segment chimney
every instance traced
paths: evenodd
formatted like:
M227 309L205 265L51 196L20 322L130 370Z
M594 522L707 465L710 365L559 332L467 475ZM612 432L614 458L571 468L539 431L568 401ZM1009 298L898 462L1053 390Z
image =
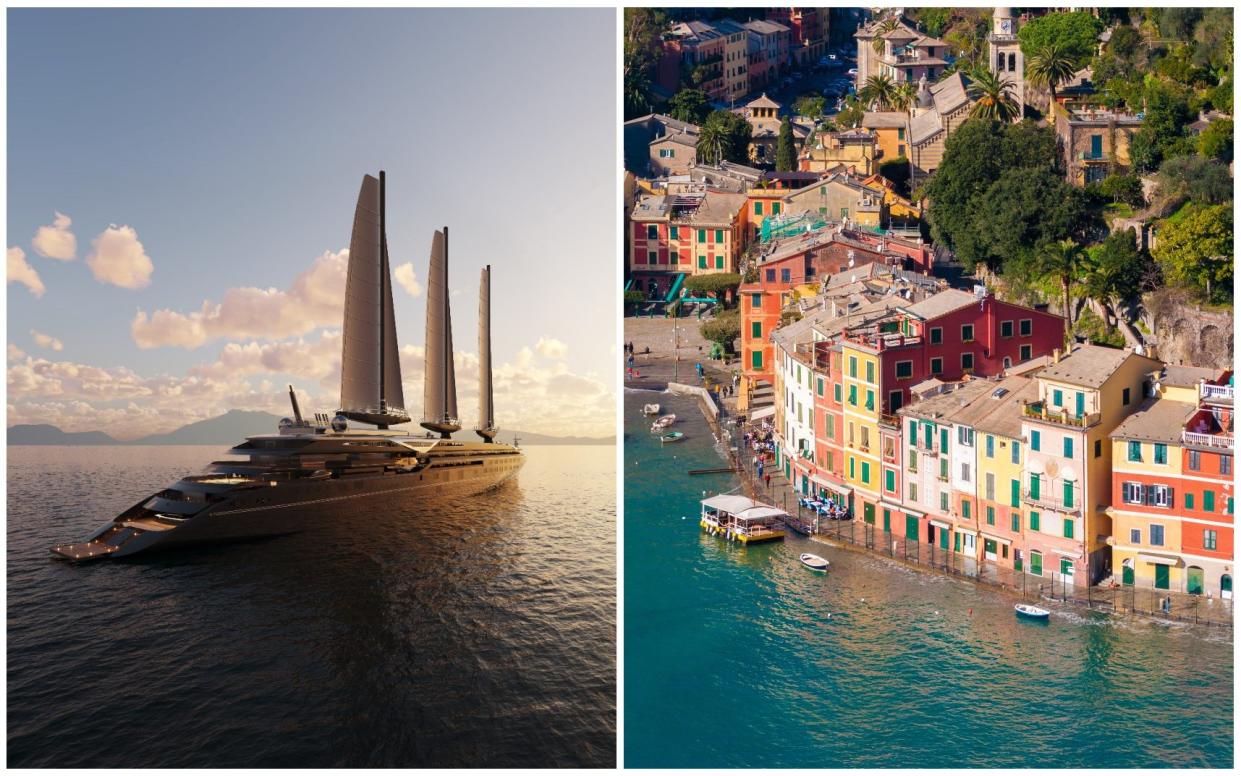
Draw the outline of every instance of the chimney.
M1060 360L1061 354L1061 350L1058 348L1054 348L1052 356L1053 364L1058 364Z

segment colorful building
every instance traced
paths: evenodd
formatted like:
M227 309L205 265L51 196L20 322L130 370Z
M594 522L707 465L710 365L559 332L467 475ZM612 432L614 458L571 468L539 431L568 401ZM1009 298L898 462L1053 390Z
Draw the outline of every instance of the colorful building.
M1079 186L1102 180L1112 173L1127 173L1131 167L1130 144L1133 137L1142 127L1142 120L1138 115L1114 111L1098 106L1082 106L1071 104L1065 105L1056 104L1053 108L1055 128L1067 181Z
M737 272L738 260L746 241L745 206L748 198L743 194L706 189L700 192L671 195L649 195L639 197L630 214L629 227L630 256L629 273L635 287L646 292L652 298L662 298L674 290L679 278L688 275Z
M799 156L798 169L803 171L825 173L842 166L855 174L865 176L875 172L878 149L875 133L866 129L850 129L836 132L823 131L813 138L807 140Z
M827 8L798 7L775 8L768 11L768 18L790 28L789 57L790 61L803 65L815 62L825 54L827 37L829 30L829 16Z

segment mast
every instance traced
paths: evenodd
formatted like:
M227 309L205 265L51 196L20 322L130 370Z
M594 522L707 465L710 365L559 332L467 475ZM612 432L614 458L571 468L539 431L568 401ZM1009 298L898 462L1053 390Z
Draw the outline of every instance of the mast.
M378 384L379 390L379 409L381 416L387 412L384 387L385 379L384 361L385 345L385 318L384 301L387 295L388 269L386 237L386 174L384 170L379 171L379 223L380 245L380 312L378 324L379 334L379 356L378 360L379 372ZM383 431L389 428L388 423L380 423L376 426Z
M479 379L480 383L479 394L479 421L475 431L486 443L491 443L498 432L494 420L490 327L490 265L486 265L480 275L479 316Z

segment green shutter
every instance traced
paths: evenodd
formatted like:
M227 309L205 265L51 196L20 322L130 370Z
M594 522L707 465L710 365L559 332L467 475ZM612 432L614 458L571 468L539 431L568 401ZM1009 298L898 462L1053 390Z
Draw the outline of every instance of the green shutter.
M1040 451L1040 432L1032 429L1030 442L1032 451Z
M1071 518L1064 518L1063 523L1063 534L1064 538L1074 539L1074 520Z
M1020 517L1019 513L1011 513L1011 528L1012 532L1016 533L1020 533Z
M1064 457L1069 458L1073 458L1074 449L1073 438L1067 436L1064 438L1063 451Z
M940 428L940 453L947 454L949 447L949 436L947 428Z
M907 514L906 517L906 524L905 539L911 541L918 541L919 537L919 522L917 517Z
M754 350L752 353L752 369L762 369L763 365L762 350Z
M1069 508L1073 508L1073 483L1069 481L1063 484L1063 505Z
M763 215L763 205L762 201L754 201L754 215Z
M1029 527L1031 531L1040 531L1040 513L1032 510L1029 514Z
M990 505L986 507L986 523L989 525L995 525L994 507Z
M895 492L895 472L891 470L885 470L885 488L887 492Z
M864 460L861 465L861 479L864 484L870 484L870 463Z
M715 261L715 265L716 269L724 269L724 257L721 255L716 257Z
M698 243L706 243L706 229L698 229Z
M700 256L698 257L699 263L698 265L700 269L706 269L708 265L707 264L707 260L706 256Z
M1031 552L1030 557L1030 574L1037 576L1042 576L1042 555L1038 552Z
M1016 479L1011 480L1010 505L1013 507L1020 507L1020 481Z
M715 243L724 243L724 234L723 230L715 230Z
M967 500L963 500L961 505L962 509L962 517L968 520L971 516L971 502Z
M1203 490L1203 510L1207 512L1213 512L1215 508L1215 494L1213 490Z
M755 339L760 339L761 335L762 323L759 321L753 321L751 327L751 337Z
M1040 498L1041 479L1039 474L1033 473L1030 476L1030 493L1032 499L1037 500Z
M916 421L911 421L908 427L909 431L909 446L916 446L917 440L917 425Z

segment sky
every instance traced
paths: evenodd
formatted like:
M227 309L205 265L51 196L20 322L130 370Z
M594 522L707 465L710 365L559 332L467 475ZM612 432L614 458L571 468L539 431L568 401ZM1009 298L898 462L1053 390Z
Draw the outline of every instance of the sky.
M470 428L477 417L477 301L479 269L492 265L492 326L497 420L502 429L597 436L614 434L616 395L615 13L613 9L156 10L10 9L8 13L7 423L50 423L69 431L102 430L124 439L168 430L236 408L289 413L286 382L298 389L304 411L334 412L339 405L341 307L353 212L363 174L387 173L388 236L407 409L420 418L426 272L433 229L451 227L450 281L461 417Z

